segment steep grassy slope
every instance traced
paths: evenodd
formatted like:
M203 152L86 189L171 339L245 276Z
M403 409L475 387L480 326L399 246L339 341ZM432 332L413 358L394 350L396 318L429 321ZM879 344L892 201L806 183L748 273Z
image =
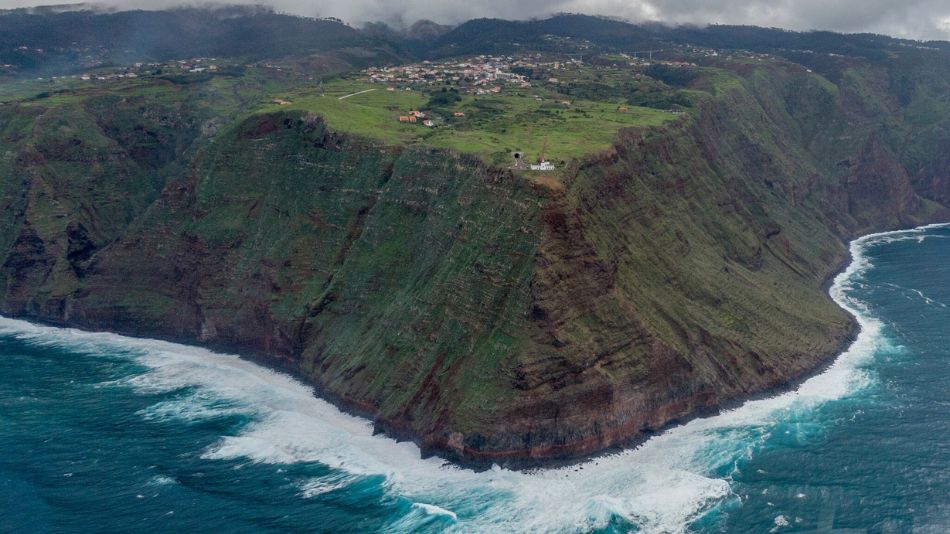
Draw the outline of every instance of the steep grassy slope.
M946 140L919 129L922 105L932 126L948 120L940 90L917 81L903 104L886 65L851 60L821 75L789 62L732 63L688 83L701 97L696 111L666 125L622 130L612 150L574 163L557 180L537 181L487 166L477 158L437 149L397 147L332 131L322 119L304 110L238 112L222 97L200 98L202 88L162 90L160 99L136 94L79 97L46 107L41 101L0 107L0 127L5 147L0 163L2 312L68 324L184 340L233 349L296 373L319 386L320 393L375 419L381 429L466 463L508 462L515 465L581 456L631 441L672 421L796 379L829 359L853 334L853 322L821 291L824 283L846 258L843 240L863 232L946 219L946 155L930 149Z

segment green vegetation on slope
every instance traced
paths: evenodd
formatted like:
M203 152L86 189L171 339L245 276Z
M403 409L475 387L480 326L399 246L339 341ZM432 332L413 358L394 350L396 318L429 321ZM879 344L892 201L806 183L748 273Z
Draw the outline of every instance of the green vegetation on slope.
M201 342L242 352L295 372L319 386L319 392L369 416L392 435L416 439L425 449L471 462L527 462L578 456L605 449L690 414L797 378L830 357L852 334L852 322L820 289L846 256L842 240L861 233L947 217L946 135L946 80L901 65L846 58L814 70L779 59L706 57L704 66L640 79L651 91L689 100L682 121L656 108L616 109L641 97L616 75L572 79L524 91L433 100L431 92L372 91L344 98L372 86L344 79L320 83L270 76L264 67L239 76L151 77L74 88L0 105L0 179L1 311L44 320ZM490 162L512 150L538 151L546 137L551 158L579 157L549 180L530 180ZM434 129L397 123L396 116L432 102L442 124Z

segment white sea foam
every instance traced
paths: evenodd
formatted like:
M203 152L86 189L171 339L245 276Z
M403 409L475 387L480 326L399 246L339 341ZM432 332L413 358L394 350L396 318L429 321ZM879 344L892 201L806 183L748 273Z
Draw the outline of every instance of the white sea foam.
M162 475L156 475L149 480L147 484L150 486L165 486L174 485L178 482L173 478L168 476Z
M417 502L413 502L406 514L393 520L381 530L385 532L443 532L452 528L456 523L458 517L455 513L435 505Z
M439 515L447 517L457 521L457 514L451 511L435 505L424 503L416 502L412 504L412 508L421 510L427 514L432 515Z
M690 523L715 506L733 499L729 474L715 474L738 469L740 462L764 445L779 422L800 421L807 440L808 414L817 405L841 398L866 386L873 379L861 366L887 345L881 322L870 315L864 304L848 295L871 266L864 253L868 246L890 240L925 237L929 226L913 230L870 235L851 242L852 263L835 280L830 292L835 301L856 316L862 330L856 341L828 369L786 394L751 402L713 417L697 419L654 437L636 449L597 459L578 466L522 473L496 468L479 474L449 466L437 458L421 459L416 446L373 435L371 422L345 414L313 395L312 389L288 377L230 355L218 354L204 349L151 340L38 326L10 319L0 319L0 335L12 335L41 344L62 346L74 352L128 354L149 370L123 383L147 394L192 390L199 392L154 406L142 416L195 418L220 415L217 411L205 412L209 400L248 415L253 421L234 436L226 436L202 453L205 460L232 460L281 464L315 461L334 469L334 474L304 482L300 495L310 499L343 487L360 476L381 476L387 492L415 503L405 517L391 525L392 530L411 530L418 521L434 521L434 515L451 519L449 527L464 531L582 531L604 526L617 517L636 524L642 532L685 533ZM206 407L193 411L177 403L194 401Z
M940 307L947 308L946 304L934 300L928 297L920 290L913 288L908 288L892 283L887 283L882 285L907 293L910 293L915 295L926 304ZM913 297L908 296L909 299L913 300Z
M233 405L227 399L220 399L210 395L205 391L199 391L192 394L183 396L179 398L160 402L136 413L149 420L179 420L187 422L193 422L226 416L242 414L247 412L246 407Z
M334 475L311 479L300 486L300 497L307 498L312 498L344 488L351 484L357 478L344 475Z

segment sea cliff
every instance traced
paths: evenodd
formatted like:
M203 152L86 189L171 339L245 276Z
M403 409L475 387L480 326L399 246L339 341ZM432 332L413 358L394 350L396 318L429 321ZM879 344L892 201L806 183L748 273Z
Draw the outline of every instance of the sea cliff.
M824 293L825 284L847 259L846 241L858 234L948 220L945 153L944 114L920 118L910 113L916 101L901 102L884 67L860 63L813 73L787 62L734 72L735 80L711 89L692 112L663 126L622 130L610 150L574 161L553 180L540 180L451 150L398 146L336 132L319 116L297 111L243 114L225 121L183 89L162 100L140 95L99 95L55 105L40 101L0 106L0 130L6 150L0 163L0 291L1 313L53 323L182 341L238 352L313 382L321 395L374 420L380 430L460 463L480 467L494 463L523 467L579 458L632 443L671 423L798 380L828 361L854 336L855 322Z

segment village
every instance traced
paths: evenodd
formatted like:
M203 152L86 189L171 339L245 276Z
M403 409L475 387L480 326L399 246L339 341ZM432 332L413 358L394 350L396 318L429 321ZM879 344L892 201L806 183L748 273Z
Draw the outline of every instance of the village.
M551 59L543 60L541 54L523 57L481 55L469 58L438 62L425 61L419 63L396 66L372 67L363 70L362 74L371 82L389 84L388 90L420 89L426 86L443 85L455 85L462 91L477 95L498 94L502 89L502 85L523 88L531 87L530 75L525 74L541 69L557 71L571 65L581 65L582 61L578 59L557 60Z
M632 80L641 80L642 70L652 64L660 64L675 68L696 66L691 62L654 58L653 53L662 51L646 51L642 53L618 54L611 58L591 56L586 63L581 55L530 54L519 56L504 56L482 55L439 61L426 61L405 65L369 67L360 71L357 80L379 88L366 91L382 90L391 93L415 92L425 94L435 94L449 90L468 99L499 97L524 101L534 101L539 110L550 109L555 113L576 111L575 99L563 94L567 87L602 73L625 76ZM458 127L466 112L461 109L409 109L405 109L390 119L401 123L436 128L443 126ZM508 155L511 169L541 172L547 172L556 170L554 163L546 159L547 138L536 158L517 150ZM613 113L620 115L630 112L630 106L622 103L613 107ZM667 110L672 114L680 114L679 110ZM360 93L342 96L347 99Z
M160 62L137 62L124 67L100 68L94 69L78 74L55 76L50 76L49 81L63 80L100 81L108 81L138 78L144 76L155 75L214 73L220 70L216 58L197 57L193 58ZM41 81L45 78L40 77L36 79Z

